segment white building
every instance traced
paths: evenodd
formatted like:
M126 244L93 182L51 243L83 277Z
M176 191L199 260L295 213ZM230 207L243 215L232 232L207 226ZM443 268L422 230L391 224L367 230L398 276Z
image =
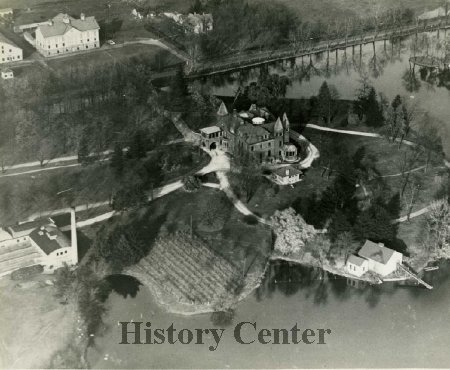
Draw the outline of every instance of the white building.
M4 17L4 18L13 16L13 9L11 8L2 8L4 9L0 9L0 17Z
M88 17L81 13L80 19L76 19L66 14L61 13L52 19L49 24L40 25L36 30L36 35L35 46L40 53L45 56L50 56L92 49L100 47L99 32L100 28L94 16Z
M397 270L398 265L402 263L403 254L386 247L381 243L377 243L367 240L358 253L358 257L353 255L349 257L346 264L346 268L348 272L356 276L360 276L366 272L369 271L376 273L383 277L387 276Z
M22 49L15 45L15 44L0 33L0 64L2 63L6 63L15 61L19 61L23 59L23 53Z
M71 240L60 231L51 218L33 221L11 226L5 229L0 229L0 276L6 275L18 269L36 265L42 265L45 273L50 273L66 264L72 266L78 264L78 250L76 228L75 212L72 209L71 216Z
M301 181L301 176L303 175L302 171L299 170L294 167L290 166L286 166L288 167L283 167L273 171L272 176L273 180L277 183L281 185L287 185L296 183L300 181Z
M4 69L2 69L0 73L1 74L1 78L5 80L12 79L14 78L14 74L12 70L8 68Z
M347 260L346 267L347 271L348 271L352 274L359 277L361 276L368 271L368 262L367 260L357 256L353 255L351 255Z

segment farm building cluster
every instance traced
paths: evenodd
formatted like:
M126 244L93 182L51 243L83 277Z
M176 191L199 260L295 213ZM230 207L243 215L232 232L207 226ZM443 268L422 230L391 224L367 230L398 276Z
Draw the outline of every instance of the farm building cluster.
M26 222L10 226L4 228L0 228L0 276L9 274L16 270L37 265L41 265L45 273L51 273L56 269L61 267L65 264L72 266L78 264L78 250L76 228L75 212L72 209L71 216L71 223L70 227L71 235L70 239L58 228L53 219L49 218Z

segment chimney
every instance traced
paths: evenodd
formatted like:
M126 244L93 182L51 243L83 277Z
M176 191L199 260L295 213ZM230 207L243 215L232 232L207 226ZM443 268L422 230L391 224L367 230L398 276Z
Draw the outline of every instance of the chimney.
M78 250L77 237L76 222L76 218L75 209L73 208L72 207L70 211L71 215L71 243L72 263L74 265L78 263Z
M86 14L82 13L80 15L80 20L85 21L85 15Z
M286 171L286 176L289 176L290 172L289 168L287 168Z

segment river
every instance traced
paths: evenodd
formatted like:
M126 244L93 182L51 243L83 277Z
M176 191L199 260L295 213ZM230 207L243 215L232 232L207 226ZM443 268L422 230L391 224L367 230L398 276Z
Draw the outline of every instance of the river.
M153 328L166 328L173 323L176 329L214 328L210 313L188 317L167 313L156 304L148 289L138 284L134 279L115 279L116 292L112 292L107 302L109 309L105 319L108 329L103 336L96 338L95 348L90 349L88 358L91 365L96 368L262 368L375 367L447 367L450 363L450 283L449 264L442 265L439 270L427 273L425 279L434 285L434 290L413 286L402 286L392 283L379 286L354 287L349 285L347 280L328 276L323 277L321 272L309 268L283 263L273 264L261 288L238 305L231 323L218 326L226 329L216 351L209 351L209 345L214 343L211 336L205 345L160 344L143 345L119 344L122 333L117 321L150 321ZM325 344L238 344L233 336L234 326L243 321L256 322L257 328L282 328L291 329L297 322L299 328L319 329L331 329Z
M431 55L441 58L445 58L445 48L450 56L450 30L445 34L442 30L438 36L437 32L419 34L418 38L412 37L391 43L377 42L375 46L368 44L360 48L341 50L337 53L331 52L328 59L326 53L303 58L270 64L268 72L286 75L291 78L291 85L288 87L286 97L292 99L307 98L318 93L321 84L325 80L330 84L334 84L342 99L354 99L357 91L361 84L361 76L367 76L378 93L383 93L390 101L398 94L409 98L419 111L426 111L435 119L443 138L443 144L448 157L450 153L450 73L426 74L417 66L412 72L409 61L411 56ZM227 96L233 96L239 87L257 79L261 68L254 68L209 78L213 85L213 91L216 95Z

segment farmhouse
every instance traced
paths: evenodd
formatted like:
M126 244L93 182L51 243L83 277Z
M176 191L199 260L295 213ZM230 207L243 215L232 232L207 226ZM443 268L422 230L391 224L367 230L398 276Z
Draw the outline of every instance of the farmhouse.
M216 126L204 128L200 130L202 138L202 146L209 149L221 149L230 153L241 154L249 154L261 162L271 162L280 161L294 162L298 161L297 148L293 145L289 145L289 136L290 124L286 114L281 118L276 119L264 108L259 108L253 104L248 111L238 113L235 110L231 115L228 111L224 103L222 102L217 112L218 122Z
M94 16L87 17L82 13L78 20L66 14L60 13L47 24L41 24L36 30L36 35L35 46L40 53L45 56L51 56L60 54L64 54L96 48L100 48L99 31L100 28Z
M296 183L300 181L301 181L301 177L303 174L303 172L292 166L286 166L288 167L284 167L274 170L272 174L272 177L275 182L281 185L287 185Z
M0 63L5 63L22 60L23 58L23 53L22 49L15 45L15 44L0 33Z
M5 80L12 79L14 78L14 74L12 70L8 68L7 68L0 70L1 78Z
M44 268L44 272L50 273L66 264L70 266L74 265L78 263L78 251L76 229L75 212L71 211L71 240L59 229L51 218L43 219L19 224L2 229L0 227L0 276L6 275L18 269L35 265L42 265Z
M348 272L356 276L360 276L369 271L379 274L383 277L388 275L397 270L398 265L402 263L403 255L400 253L386 247L381 243L377 243L367 240L358 253L358 256L353 255L349 257L346 264L346 268Z

